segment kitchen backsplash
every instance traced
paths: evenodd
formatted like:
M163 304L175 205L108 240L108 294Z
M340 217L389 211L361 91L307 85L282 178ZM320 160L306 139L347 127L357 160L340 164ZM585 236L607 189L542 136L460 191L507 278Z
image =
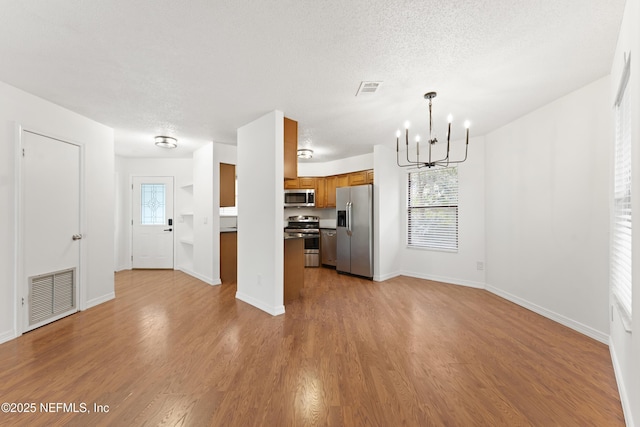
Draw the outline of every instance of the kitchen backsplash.
M220 216L220 229L224 228L237 227L237 217L235 216Z

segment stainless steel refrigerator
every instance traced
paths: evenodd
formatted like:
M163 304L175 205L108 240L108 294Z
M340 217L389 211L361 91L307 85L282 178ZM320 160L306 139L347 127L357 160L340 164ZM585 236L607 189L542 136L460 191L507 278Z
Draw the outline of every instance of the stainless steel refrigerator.
M337 216L336 220L337 242L337 256L336 271L353 274L369 278L373 278L373 185L361 185L350 187L336 188L336 204Z

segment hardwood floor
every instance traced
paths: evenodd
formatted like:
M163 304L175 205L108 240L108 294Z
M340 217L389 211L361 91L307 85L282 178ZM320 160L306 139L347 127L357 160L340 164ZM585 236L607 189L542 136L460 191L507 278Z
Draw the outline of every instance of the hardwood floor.
M46 326L0 346L0 401L37 405L36 413L0 413L0 425L73 425L288 426L292 425L397 426L620 426L625 425L607 346L484 291L405 277L379 283L342 275L326 269L306 269L302 298L286 306L286 314L274 317L235 299L236 284L212 287L178 271L125 271L116 274L116 299ZM81 412L85 403L88 413L71 413L53 405L58 412L43 412L39 404L72 403ZM95 412L93 404L108 406L108 412Z

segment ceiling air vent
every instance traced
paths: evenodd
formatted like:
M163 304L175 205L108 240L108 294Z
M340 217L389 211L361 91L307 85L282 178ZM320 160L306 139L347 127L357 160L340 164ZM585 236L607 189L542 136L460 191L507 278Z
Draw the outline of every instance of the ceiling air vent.
M360 95L361 94L372 94L376 92L379 88L381 86L382 82L365 81L362 81L360 85L356 94L356 96Z

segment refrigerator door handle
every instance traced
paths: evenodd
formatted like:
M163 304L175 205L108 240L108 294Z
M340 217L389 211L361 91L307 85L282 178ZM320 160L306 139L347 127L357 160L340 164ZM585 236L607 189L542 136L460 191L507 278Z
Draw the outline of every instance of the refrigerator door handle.
M347 205L347 229L348 235L352 236L352 202L348 202Z

